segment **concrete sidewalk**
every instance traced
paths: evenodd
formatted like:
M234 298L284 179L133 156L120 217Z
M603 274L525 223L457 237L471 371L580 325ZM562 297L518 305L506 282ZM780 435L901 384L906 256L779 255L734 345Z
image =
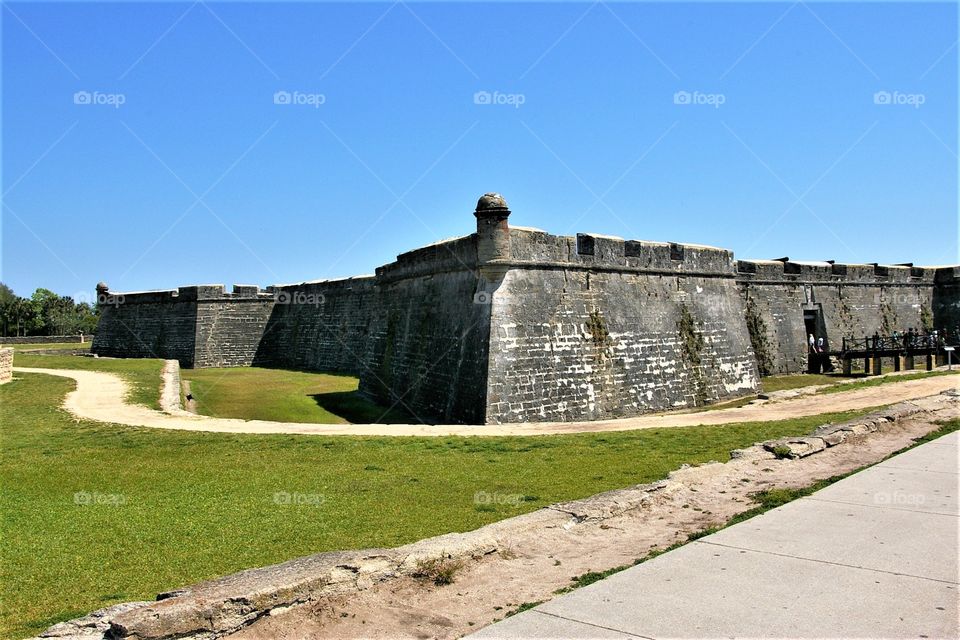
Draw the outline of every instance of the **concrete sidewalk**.
M479 631L470 638L663 638L768 637L960 638L958 619L958 523L958 461L960 441L956 432L853 475L821 491L724 530Z

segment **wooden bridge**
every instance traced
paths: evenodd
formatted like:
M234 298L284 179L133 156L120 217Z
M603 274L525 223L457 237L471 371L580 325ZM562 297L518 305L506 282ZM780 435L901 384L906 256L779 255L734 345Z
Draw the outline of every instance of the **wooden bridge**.
M876 334L862 339L843 338L841 350L828 352L830 356L837 357L842 363L844 376L852 374L853 360L863 360L863 372L868 375L878 375L882 373L882 363L884 358L892 359L894 371L915 369L917 357L925 358L925 370L933 370L938 361L946 357L945 344L942 338L936 335L924 335L908 333L901 335L881 336Z

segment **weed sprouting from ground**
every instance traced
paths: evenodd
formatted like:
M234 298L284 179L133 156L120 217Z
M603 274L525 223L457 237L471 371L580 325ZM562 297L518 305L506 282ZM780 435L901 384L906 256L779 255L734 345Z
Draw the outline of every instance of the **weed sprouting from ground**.
M416 570L413 575L416 578L432 582L438 586L453 584L455 575L463 568L464 564L462 560L444 557L421 560L417 562Z

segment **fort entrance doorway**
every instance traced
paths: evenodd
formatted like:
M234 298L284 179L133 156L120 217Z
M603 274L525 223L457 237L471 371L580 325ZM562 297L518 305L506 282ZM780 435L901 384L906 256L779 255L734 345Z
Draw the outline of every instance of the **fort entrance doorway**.
M828 356L829 348L828 338L821 308L817 305L805 307L803 313L805 332L805 339L808 344L808 373L818 373L828 371L832 369ZM809 344L810 336L813 336L813 344Z

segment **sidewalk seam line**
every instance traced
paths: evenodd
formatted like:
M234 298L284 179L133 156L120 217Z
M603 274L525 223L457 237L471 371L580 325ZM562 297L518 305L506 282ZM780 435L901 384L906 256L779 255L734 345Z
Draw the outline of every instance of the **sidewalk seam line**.
M877 572L895 576L906 577L952 585L960 584L960 581L955 581L912 575L914 574L901 573L880 569L846 564L824 560L767 551L746 548L713 542L706 541L705 539L695 540L693 544L701 543L735 550L756 553L824 564L873 572Z
M544 611L533 609L533 612L552 617L562 620L575 623L611 631L636 638L641 638L645 640L656 640L649 636L645 636L615 628L605 626L593 623L575 619Z
M924 469L909 467L900 467L885 465L881 463L873 467L877 469L886 469L899 470L912 471L926 473L937 473L951 475L956 475L960 474L960 471L943 471Z
M825 499L807 495L806 499L809 500L836 504L840 504L848 506L857 506L869 508L894 510L912 513L917 513L931 515L937 515L958 518L960 514L925 511L914 509L909 509L901 507L888 505L871 505L859 503Z

